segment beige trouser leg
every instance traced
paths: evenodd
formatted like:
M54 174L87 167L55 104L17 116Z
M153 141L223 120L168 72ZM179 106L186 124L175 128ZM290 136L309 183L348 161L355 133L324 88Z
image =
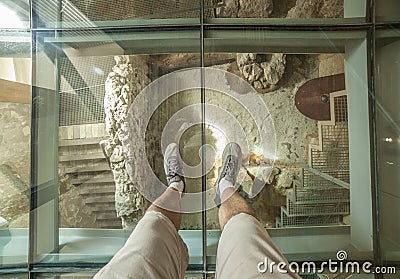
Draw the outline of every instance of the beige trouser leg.
M111 279L116 278L121 279L125 278L146 279L150 278L154 279L163 278L183 278L189 259L187 247L177 232L173 224L166 216L159 212L150 211L141 219L124 246L117 253L106 266L101 269L95 276L94 279Z
M264 264L259 265L260 262L264 262L267 258L267 264L271 263L272 261L276 263L283 262L287 263L287 261L274 244L266 231L255 217L245 213L241 213L231 218L226 224L220 238L218 246L216 273L218 279L226 279L269 278L301 278L296 274L280 273L275 265L271 274L269 269L264 272L259 272L265 268Z

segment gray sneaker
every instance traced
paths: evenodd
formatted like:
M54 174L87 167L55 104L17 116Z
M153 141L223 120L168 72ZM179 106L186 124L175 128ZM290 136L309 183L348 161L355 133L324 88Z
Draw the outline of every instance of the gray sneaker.
M185 183L181 161L181 157L179 152L179 148L177 144L176 143L172 143L167 146L167 147L165 151L164 158L164 168L167 180L168 186L172 183L174 182L178 182L182 181L184 184L184 188L183 193L185 189Z
M215 189L216 193L215 203L219 206L221 202L221 199L219 191L219 183L223 177L224 178L229 181L234 185L235 185L238 174L242 164L242 152L240 146L236 143L228 143L224 149L222 157L223 163L219 171L219 175L217 180Z

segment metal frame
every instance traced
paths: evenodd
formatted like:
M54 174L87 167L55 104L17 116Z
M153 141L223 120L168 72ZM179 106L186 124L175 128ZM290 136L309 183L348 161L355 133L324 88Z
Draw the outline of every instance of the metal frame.
M292 24L287 25L283 24L259 23L249 25L236 22L231 24L206 23L204 19L204 4L201 0L200 19L200 24L187 24L185 27L178 24L162 24L150 26L146 24L136 23L129 23L125 26L81 28L82 31L87 30L116 31L119 29L130 30L153 30L160 29L181 30L187 28L196 29L200 29L200 35L202 66L204 65L205 39L205 33L209 30L253 30L255 27L260 30L266 30L279 31L283 30L302 31L327 31L350 30L366 30L368 33L368 60L369 68L368 68L370 99L371 108L370 112L371 116L370 120L372 133L371 142L373 158L377 158L375 125L375 116L376 112L375 101L374 67L375 39L375 29L389 27L392 23L376 23L374 15L375 0L369 0L367 3L366 22L359 24L355 23L331 25L309 24L296 25ZM42 265L33 263L32 258L29 258L29 268L19 267L15 269L0 270L0 274L29 271L29 277L34 279L34 274L45 272L62 272L62 268L66 272L74 270L83 272L98 269L100 265L92 265L84 267L82 264L72 264L71 269L65 270L66 267L61 264L51 265ZM375 262L380 264L381 260L379 234L378 192L377 169L376 160L373 160L373 170L372 177L373 185L371 192L373 196L374 224L374 248ZM207 233L206 226L206 213L202 215L203 232L202 236L203 258L203 265L201 267L193 267L193 273L201 273L205 279L209 273L213 275L212 266L208 265L206 252L207 244L206 239ZM38 28L39 24L35 23L34 9L31 7L30 15L31 23L32 41L36 43L36 36L37 32L50 31L59 32L64 30L59 28ZM31 208L35 208L38 201L35 191L36 188L32 188ZM32 144L32 165L37 164L37 149ZM32 105L32 116L35 117L36 113L35 90L32 93L33 100ZM30 245L29 255L33 255L34 244L32 239ZM202 89L202 103L205 103L205 93ZM32 131L36 131L35 127L37 123L32 121ZM31 235L34 232L32 220L30 226ZM32 132L32 142L35 142L35 134ZM32 173L32 181L35 181L34 173ZM201 139L205 144L205 136ZM399 24L392 26L399 28ZM204 84L204 79L201 80L202 84ZM202 111L204 117L206 112ZM36 1L32 1L33 6ZM31 53L33 58L35 53ZM31 221L33 216L31 212ZM204 188L205 182L202 183Z

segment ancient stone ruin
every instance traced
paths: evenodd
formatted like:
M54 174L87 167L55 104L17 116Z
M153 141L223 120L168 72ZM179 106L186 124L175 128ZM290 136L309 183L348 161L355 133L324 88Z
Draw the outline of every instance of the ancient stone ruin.
M240 71L244 78L256 89L262 92L269 92L275 90L285 71L286 63L286 55L281 53L277 53L269 55L264 55L253 53L241 53L237 55L237 64Z
M126 170L125 163L125 158L123 152L122 140L125 134L122 128L125 122L130 107L134 99L150 81L144 68L137 68L133 67L129 56L115 56L116 65L113 67L112 71L108 76L105 83L105 97L104 99L106 131L110 138L100 143L114 176L116 190L115 195L115 199L117 215L122 218L124 228L133 228L143 215L146 208L146 201L135 187Z
M217 17L236 18L268 18L273 10L273 0L262 0L258 1L250 0L226 0L225 7L221 8L217 13Z

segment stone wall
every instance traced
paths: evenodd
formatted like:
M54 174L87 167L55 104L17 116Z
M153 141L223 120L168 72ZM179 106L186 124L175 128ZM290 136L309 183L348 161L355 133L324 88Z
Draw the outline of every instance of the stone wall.
M28 196L30 169L30 104L4 103L0 102L0 129L2 132L0 135L0 202L2 206L0 208L0 215L9 221L9 227L28 227L28 220L27 216L29 211L29 201Z
M105 121L106 125L106 130L109 138L101 143L104 152L109 161L110 167L114 175L116 189L115 198L117 215L122 218L124 228L133 228L143 215L147 205L146 201L136 188L134 183L140 183L140 176L143 175L140 171L133 170L132 177L137 177L137 180L132 181L129 176L125 166L125 157L122 142L127 133L122 129L126 122L126 118L132 102L145 86L151 82L148 76L148 69L146 57L115 56L116 64L107 78L105 85L106 90L104 104L106 117ZM135 155L141 156L139 153Z
M279 0L226 0L226 6L218 9L216 12L217 17L234 18L343 18L344 12L343 0L287 0L283 1Z
M328 0L330 1L322 0L297 0L294 7L288 11L287 17L290 18L342 18L344 15L344 11L343 0Z

